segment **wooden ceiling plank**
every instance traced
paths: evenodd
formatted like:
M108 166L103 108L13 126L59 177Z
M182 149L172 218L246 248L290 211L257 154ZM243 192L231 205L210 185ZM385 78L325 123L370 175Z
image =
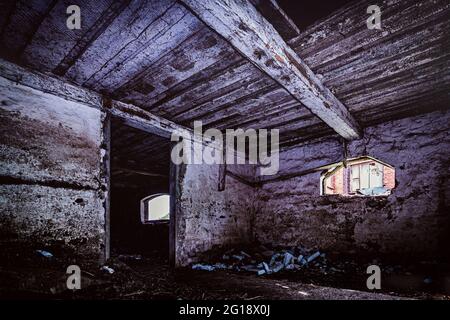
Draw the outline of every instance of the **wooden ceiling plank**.
M191 121L198 120L207 121L212 118L217 118L228 112L231 110L235 110L239 112L240 108L253 102L252 99L256 99L275 90L280 89L278 84L272 82L270 78L268 79L264 78L254 83L250 83L243 87L233 91L229 94L226 94L204 104L197 106L178 116L174 117L175 121L181 121L184 123ZM245 88L251 86L251 91Z
M254 94L237 99L237 100L222 106L216 110L211 110L210 112L206 113L201 116L201 120L206 124L220 119L230 113L235 112L241 115L250 115L252 109L257 109L261 110L266 108L267 105L276 105L277 102L283 101L286 97L290 97L283 88L281 88L274 90L267 90L263 87L256 95Z
M187 39L182 46L179 46L152 65L145 73L135 79L119 90L120 97L131 99L136 103L143 106L150 105L149 100L195 74L212 65L224 56L229 54L235 51L224 40L207 28L204 28L194 36ZM141 90L143 84L151 87L151 91L146 88Z
M259 128L263 128L259 124L268 122L273 123L280 119L285 118L289 118L294 115L297 116L304 111L310 114L310 111L302 106L298 101L289 96L284 99L279 101L274 104L265 105L263 109L259 111L250 112L245 119L238 119L234 121L230 122L225 122L221 123L221 128L240 126L245 127L254 126Z
M110 7L112 0L98 0L94 2L87 2L79 5L82 12L90 13L83 15L82 26L81 30L69 30L66 24L67 15L66 13L67 7L74 4L71 0L59 0L56 4L50 11L43 20L38 29L22 54L21 60L24 64L41 71L53 71L63 60L91 28L95 28L100 24L105 23L100 19L103 13Z
M118 89L126 86L138 77L142 77L152 65L156 63L177 46L202 28L201 24L182 6L165 1L159 2L156 8L154 2L140 2L141 6L145 4L145 10L132 12L123 16L115 22L116 28L111 28L99 41L98 45L91 50L86 58L101 56L96 64L95 73L87 75L87 79L81 79L86 86L113 93ZM117 28L124 31L119 34L125 41L117 41ZM73 69L73 76L77 75L77 70ZM137 20L135 14L142 18ZM106 49L106 54L101 51ZM90 63L86 63L87 68Z
M48 13L54 6L56 2L55 0L36 1L20 1L5 1L1 5L1 32L0 37L1 43L0 50L1 56L12 61L19 62L22 52L31 41L35 33Z
M180 95L173 97L171 100L154 110L156 113L162 112L171 116L177 116L187 111L195 108L203 104L213 101L222 96L246 87L247 84L254 83L257 79L256 74L261 75L260 71L255 69L251 64L246 61L244 61L234 68L230 68L219 74L215 74L204 82L192 89Z
M311 124L311 121L314 121L314 123L318 123L322 121L317 117L308 111L308 112L303 114L300 112L294 113L293 111L290 116L284 117L280 117L274 120L266 119L260 122L256 126L259 128L274 129L278 129L281 131L288 130L290 125L294 124L298 127L305 127ZM244 126L246 129L249 125Z
M392 83L393 86L401 84L400 78L405 74L409 74L408 77L417 77L419 73L416 71L422 69L426 66L431 66L435 71L444 75L449 71L438 66L443 61L448 61L448 57L450 50L450 34L444 31L450 29L450 21L446 20L443 24L437 22L432 32L429 28L423 31L418 30L414 33L424 41L417 41L417 38L406 36L376 47L372 50L361 53L355 54L355 59L342 66L340 65L333 66L325 72L317 71L323 75L323 81L325 85L334 90L341 100L345 102L345 96L355 94L362 88L368 87L375 92L375 86L380 83L384 83L390 79L398 79L397 83ZM352 106L347 104L352 112Z
M53 73L60 76L66 75L66 73L88 49L92 48L92 43L114 22L116 18L129 4L131 0L125 0L121 1L115 1L103 12L94 25L85 32L83 36L69 52L65 56L54 69Z
M225 73L229 69L234 69L247 61L234 51L221 57L221 59L197 73L178 83L165 91L162 92L146 101L149 110L160 110L159 107L170 102L171 100L180 96L190 91L190 93L209 80Z
M214 94L212 99L208 98L206 102L202 103L182 112L179 112L173 116L174 121L186 122L204 118L219 111L224 111L228 108L237 107L240 103L244 102L248 99L254 98L271 91L279 88L279 85L271 79L267 77L263 77L255 82L252 77L246 79L242 79L220 91L220 95Z
M367 16L366 11L367 7L372 4L370 0L364 0L342 10L338 10L327 19L306 30L294 41L290 42L295 51L312 67L319 64L325 64L336 59L340 60L357 52L367 50L372 46L385 41L387 37L394 36L398 33L420 24L429 18L448 8L449 4L447 0L427 1L405 0L384 0L379 3L382 14L382 30L369 30L366 25Z

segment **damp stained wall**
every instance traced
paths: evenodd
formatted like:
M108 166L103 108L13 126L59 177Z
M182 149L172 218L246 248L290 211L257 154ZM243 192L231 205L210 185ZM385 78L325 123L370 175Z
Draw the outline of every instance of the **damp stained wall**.
M248 243L252 241L252 231L255 194L255 188L242 183L227 175L226 178L224 191L218 191L219 173L219 165L193 164L180 167L178 176L179 180L179 190L177 194L176 217L176 237L175 241L176 245L175 261L177 266L183 266L199 260L204 252L215 249ZM254 168L249 165L234 165L230 170L249 175L254 173Z
M0 244L2 251L17 250L25 253L40 249L47 250L58 256L73 255L99 260L103 259L105 230L104 192L101 187L101 179L102 153L101 149L102 135L101 121L102 117L100 110L30 88L0 77L0 175L1 179L0 192Z
M425 259L435 257L448 256L448 245L450 245L450 169L450 111L440 111L386 123L365 129L364 138L348 144L348 157L354 157L364 155L372 156L394 166L396 170L396 187L389 197L348 197L336 195L320 196L320 172L312 173L286 180L264 184L258 191L254 226L255 238L264 243L283 245L301 245L341 254L368 254L377 253L396 258ZM343 154L342 143L337 139L329 138L319 140L285 150L280 155L280 174L303 171L342 160Z

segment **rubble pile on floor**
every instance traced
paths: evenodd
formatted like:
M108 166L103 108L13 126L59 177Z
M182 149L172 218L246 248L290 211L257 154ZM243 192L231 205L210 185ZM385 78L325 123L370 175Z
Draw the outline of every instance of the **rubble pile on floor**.
M261 245L251 250L246 251L233 249L228 251L221 255L217 262L213 264L198 263L192 265L192 269L197 270L211 271L218 270L229 270L251 272L261 275L276 273L283 271L293 271L303 269L313 265L324 272L328 269L326 255L317 250L313 250L302 247L271 249Z

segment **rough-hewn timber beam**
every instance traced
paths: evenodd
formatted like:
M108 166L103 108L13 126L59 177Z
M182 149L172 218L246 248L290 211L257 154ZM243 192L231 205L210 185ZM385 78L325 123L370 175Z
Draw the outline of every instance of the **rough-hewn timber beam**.
M170 121L155 115L134 105L113 100L105 99L103 105L105 108L113 116L120 119L124 124L139 130L165 138L170 138L173 132L180 132L182 131L188 133L190 137L192 134L192 129L178 125Z
M19 85L23 85L43 92L55 95L70 101L81 103L94 108L100 109L102 104L102 97L98 94L89 90L70 84L55 76L49 75L22 67L8 61L0 59L0 77L7 79Z
M255 65L276 81L304 105L343 137L349 140L360 138L360 128L356 121L341 102L325 87L310 69L285 42L274 28L257 10L248 0L205 0L201 1L193 0L181 0L186 6L206 24L222 36L236 49Z

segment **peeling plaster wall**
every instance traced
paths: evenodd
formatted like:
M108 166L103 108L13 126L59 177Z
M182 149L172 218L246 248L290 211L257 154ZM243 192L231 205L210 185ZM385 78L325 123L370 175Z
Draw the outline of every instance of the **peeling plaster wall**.
M241 244L251 241L253 212L255 197L255 189L227 176L225 191L218 192L219 170L219 165L187 165L179 168L179 188L177 192L176 225L176 265L183 266L198 260L201 255L211 249ZM239 165L235 170L239 170L240 175L247 170L249 177L255 169L250 166Z
M348 157L369 155L393 165L396 169L396 177L397 187L389 197L370 198L356 197L350 198L336 195L320 196L319 178L320 172L308 174L283 181L268 183L258 190L258 201L255 216L255 235L261 242L283 245L303 245L341 254L353 253L364 254L378 253L394 258L418 258L423 259L448 255L448 247L450 243L450 169L450 111L442 111L391 122L365 129L364 139L352 142L348 147ZM342 144L336 139L327 139L289 149L280 154L280 174L302 171L341 160L343 153Z
M104 202L105 193L101 187L102 160L101 155L102 131L102 113L97 109L23 86L0 77L0 219L0 245L2 252L6 252L6 248L22 248L26 250L47 249L57 255L74 255L86 258L101 259L104 251L105 223Z

